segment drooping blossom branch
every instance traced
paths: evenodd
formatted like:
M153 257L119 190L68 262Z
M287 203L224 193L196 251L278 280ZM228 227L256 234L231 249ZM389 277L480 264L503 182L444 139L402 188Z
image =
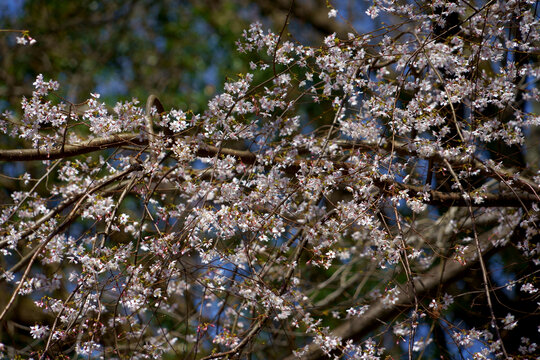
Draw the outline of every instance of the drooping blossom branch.
M285 24L278 35L254 23L236 44L240 52L250 54L250 71L227 81L201 114L187 109L165 109L156 96L150 95L143 109L135 98L109 107L94 93L79 107L58 96L59 83L40 74L34 83L35 93L21 101L21 115L2 114L0 130L22 148L0 150L5 169L16 163L25 173L7 174L6 202L0 209L0 285L7 295L0 314L0 343L5 333L15 341L0 345L0 352L42 359L72 356L115 358L161 358L173 353L182 358L305 357L335 356L380 359L403 351L410 358L472 351L477 358L531 355L536 351L534 338L513 346L519 330L531 332L525 320L536 317L533 300L539 290L536 280L540 177L538 169L522 160L532 129L540 124L540 117L531 111L538 102L538 66L533 52L540 38L535 7L531 2L438 3L419 4L376 1L367 10L367 16L395 22L367 34L327 35L320 47L305 46L288 39ZM5 325L16 321L25 300L44 318L16 327ZM344 18L342 10L329 7L315 25ZM293 15L302 12L297 3L278 3ZM479 303L486 311L475 317L463 313ZM521 315L513 311L515 298L524 310Z

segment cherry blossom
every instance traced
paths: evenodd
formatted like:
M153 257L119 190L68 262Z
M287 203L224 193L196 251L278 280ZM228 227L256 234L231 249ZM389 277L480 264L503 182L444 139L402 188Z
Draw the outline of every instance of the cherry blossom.
M227 79L221 93L214 96L200 114L187 108L166 110L150 96L145 109L136 98L110 107L96 94L89 94L82 114L58 95L61 84L43 74L36 77L33 95L21 99L22 117L2 114L0 127L6 136L24 142L26 149L0 149L0 160L37 164L16 179L20 187L10 192L0 210L1 281L7 291L0 312L0 320L6 320L19 299L31 300L43 314L43 322L23 329L33 341L32 350L1 343L23 357L45 359L78 356L89 358L160 358L174 354L182 358L219 358L279 356L381 359L393 356L387 344L396 344L410 359L437 346L433 327L445 334L458 353L468 350L474 358L510 357L538 352L533 334L516 346L505 341L526 324L528 314L498 308L504 290L528 302L537 295L538 235L540 178L537 164L518 165L517 157L531 153L532 132L539 124L537 83L540 73L536 56L540 35L534 1L401 3L379 0L369 4L366 15L395 22L371 33L330 34L321 39L321 47L308 47L253 23L236 43L239 52L250 57L249 72ZM481 303L485 310L481 325L470 327L454 315ZM516 261L501 271L492 256L510 250ZM472 282L475 291L461 291L456 279ZM32 44L33 38L23 37L16 41ZM336 18L338 11L332 7L327 17Z

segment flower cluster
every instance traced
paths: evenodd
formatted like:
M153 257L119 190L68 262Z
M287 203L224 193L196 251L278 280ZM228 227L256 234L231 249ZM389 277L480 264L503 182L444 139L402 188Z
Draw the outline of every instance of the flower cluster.
M201 114L185 109L145 113L136 99L110 108L92 93L80 112L57 96L59 84L38 75L32 97L23 99L20 122L4 113L1 126L9 136L27 142L29 150L0 151L0 156L18 161L43 160L38 170L30 167L18 180L22 187L12 191L0 211L0 248L3 260L0 277L10 292L1 320L18 297L30 298L47 317L27 330L38 353L110 358L160 358L171 352L183 357L242 357L248 351L280 357L292 351L298 356L322 354L346 358L384 359L385 344L406 342L410 351L430 351L444 336L434 339L432 328L452 335L448 344L458 351L474 349L476 358L508 355L504 334L517 331L527 321L493 306L494 284L505 275L508 284L521 284L517 297L529 304L540 288L532 266L538 265L539 177L527 168L520 174L512 169L511 157L519 155L540 118L530 111L540 98L534 84L540 77L538 65L520 54L532 54L540 35L536 13L530 1L487 2L480 6L437 1L417 7L411 3L376 0L366 11L370 17L405 18L406 22L370 34L328 35L319 48L303 46L253 23L237 43L238 51L251 55L250 72L229 80ZM482 327L465 326L468 320L462 309L483 302L492 307ZM520 255L503 274L487 254L510 249ZM517 352L528 355L537 351L536 341L526 338ZM337 17L337 9L330 9L328 18Z

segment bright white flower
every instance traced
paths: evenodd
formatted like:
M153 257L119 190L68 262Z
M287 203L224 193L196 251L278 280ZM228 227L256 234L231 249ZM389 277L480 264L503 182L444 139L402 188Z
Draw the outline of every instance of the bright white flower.
M377 17L378 17L380 10L378 6L372 5L366 10L366 14L371 18L374 19Z
M516 327L518 322L517 322L512 314L508 313L507 315L502 321L505 330L510 330Z
M534 287L534 285L530 283L526 283L522 285L520 289L521 291L531 293L529 294L533 294L537 292L538 292L538 288Z
M120 215L118 219L120 224L125 224L127 223L129 219L129 215L128 215L124 213Z
M453 296L449 295L450 294L445 293L443 297L443 302L442 307L443 309L447 309L454 301L454 300Z
M35 325L30 327L30 333L33 339L38 339L42 338L49 333L49 327L45 325L46 326L36 325Z
M25 34L22 36L16 37L16 40L17 44L22 45L34 45L37 41L31 37L27 34Z

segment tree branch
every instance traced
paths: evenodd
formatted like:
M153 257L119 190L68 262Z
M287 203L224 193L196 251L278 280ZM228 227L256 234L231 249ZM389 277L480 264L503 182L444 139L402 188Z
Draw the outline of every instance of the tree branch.
M149 141L134 133L124 133L90 140L77 144L67 144L62 148L53 149L48 152L37 149L20 149L0 150L0 161L17 161L50 160L86 154L92 152L125 145L147 145ZM467 203L460 192L442 192L433 190L425 191L422 187L400 183L390 180L374 180L374 185L384 192L389 193L395 190L408 190L410 196L417 196L422 198L424 193L428 193L430 197L425 203L432 205L451 206L466 206ZM491 207L495 206L512 207L530 206L532 203L540 201L536 194L524 193L501 193L495 194L491 193L479 194L484 200L480 203L472 203L476 207ZM202 143L197 150L197 156L204 157L212 157L218 154L234 156L246 164L254 164L257 160L257 155L251 151L212 146ZM359 148L365 150L375 150L376 146L360 142L352 144L344 142L338 142L342 147ZM294 174L300 167L301 160L297 160L287 167L288 172ZM414 156L414 152L410 152L403 146L394 146L395 151ZM530 181L521 178L517 180L534 192L537 188L529 185ZM351 164L344 162L336 163L336 167L350 168ZM506 175L502 170L498 172L499 176ZM474 165L484 166L479 163ZM385 151L387 147L382 146ZM439 160L438 156L433 157Z
M78 144L66 144L65 146L52 149L48 151L37 149L18 149L0 150L0 161L23 161L46 160L51 160L70 157L85 154L92 152L125 145L144 145L149 142L140 135L135 133L125 133L123 134L117 134L105 137L85 141Z
M403 287L402 293L394 304L388 305L383 304L379 298L371 303L368 311L361 316L350 319L333 331L331 336L336 336L340 338L344 341L351 339L355 340L360 339L378 328L381 324L414 306L414 294L404 292L407 287ZM468 251L467 255L469 259L464 266L456 261L446 261L435 267L426 273L420 276L415 279L416 295L420 299L425 296L434 291L441 285L451 283L467 272L478 263L478 258L475 253L477 248ZM322 359L327 357L318 345L311 344L302 359L307 360ZM488 255L503 248L495 248L488 242L482 256ZM491 232L482 235L485 244ZM285 359L290 360L297 359L297 357L290 356Z

